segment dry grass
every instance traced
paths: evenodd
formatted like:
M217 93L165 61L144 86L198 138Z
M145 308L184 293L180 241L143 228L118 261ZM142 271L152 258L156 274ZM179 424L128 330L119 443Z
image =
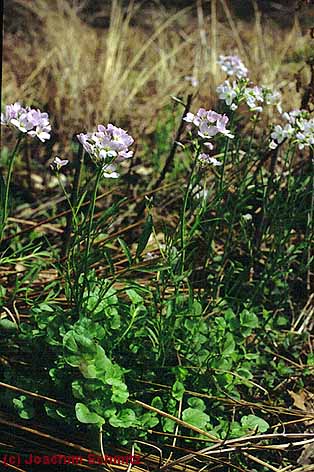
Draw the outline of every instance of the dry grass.
M211 5L197 0L196 16L188 9L173 13L157 7L145 10L146 24L143 20L142 8L130 1L127 11L123 11L118 0L111 0L110 26L105 29L98 29L81 20L82 1L74 9L66 0L13 0L18 5L25 24L37 25L33 28L27 28L28 34L17 34L5 33L3 96L3 104L17 100L38 105L49 110L55 120L54 129L59 129L61 137L69 137L78 131L85 130L99 122L114 120L123 125L132 121L132 133L149 132L154 126L156 112L169 102L169 96L186 94L190 86L184 78L187 74L196 76L200 83L198 101L212 107L215 102L215 86L224 79L216 66L216 59L220 53L238 52L250 69L252 78L262 84L272 85L284 92L288 108L300 105L300 97L295 93L294 74L301 66L289 63L287 59L296 51L304 47L306 36L302 34L297 19L292 29L282 30L272 24L262 24L260 12L255 7L255 17L248 23L236 19L229 9L225 0L212 0Z

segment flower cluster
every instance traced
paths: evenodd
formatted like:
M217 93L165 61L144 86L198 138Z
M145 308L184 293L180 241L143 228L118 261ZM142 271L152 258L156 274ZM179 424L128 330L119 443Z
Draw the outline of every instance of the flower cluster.
M194 124L198 129L198 135L203 138L210 138L220 133L230 138L234 137L226 127L229 119L226 115L222 115L212 110L208 111L201 107L195 115L189 112L184 118L186 122Z
M232 84L227 80L217 87L217 92L220 99L224 100L227 106L232 110L236 110L241 102L246 103L250 111L259 112L263 111L262 103L269 105L275 105L280 113L281 111L281 96L279 92L270 89L266 87L255 86L251 87L248 80L242 80L238 82L234 81Z
M248 70L238 56L234 55L227 55L229 56L220 55L219 58L218 63L223 71L227 73L228 76L235 76L239 79L241 79L247 77L248 71Z
M185 122L191 123L198 128L198 135L202 138L207 140L215 136L220 133L221 134L232 139L234 136L226 127L229 121L228 115L222 115L212 110L205 110L204 108L200 108L196 114L191 113L189 112L184 118ZM201 153L198 157L198 159L203 165L206 164L221 165L221 163L214 158L205 153ZM213 150L213 145L209 140L203 143L209 150Z
M314 147L314 118L310 118L308 112L304 110L294 110L288 113L283 113L282 116L287 122L284 126L276 125L271 135L272 140L269 145L271 149L274 149L285 140L288 139L293 143L297 145L300 150L304 149L304 147L310 146Z
M250 111L257 113L263 110L262 104L271 105L276 106L279 112L282 113L281 104L281 97L280 93L267 87L253 86L247 76L248 74L248 69L243 64L238 56L220 56L218 63L225 72L230 76L235 76L236 78L232 83L228 80L226 80L220 85L216 89L220 99L224 100L227 106L232 110L236 110L241 102L246 104Z
M120 177L116 171L116 167L113 165L113 161L120 161L124 159L132 157L133 153L127 149L133 144L134 140L126 131L109 123L106 127L102 125L98 125L96 132L84 134L82 133L77 136L84 149L90 156L95 163L103 168L103 177L114 178Z
M43 113L38 109L33 109L29 107L23 108L19 102L5 106L5 112L1 114L1 124L7 126L12 126L20 131L38 139L43 142L50 139L50 134L51 128L47 113Z

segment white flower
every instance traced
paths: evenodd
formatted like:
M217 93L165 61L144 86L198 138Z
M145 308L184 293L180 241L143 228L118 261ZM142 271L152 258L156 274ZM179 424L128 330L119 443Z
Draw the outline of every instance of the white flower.
M30 131L27 133L33 137L38 137L38 139L42 142L43 142L50 139L50 134L48 131L48 127L45 127L37 126L35 130ZM50 131L50 126L49 129Z
M63 160L56 156L52 163L51 168L58 171L63 167L67 165L69 161L67 160Z
M219 98L225 101L226 105L230 106L232 105L235 98L237 97L236 84L234 81L232 86L228 80L227 80L218 86L216 90L218 94Z
M271 89L266 87L263 87L263 92L264 100L267 105L271 105L276 106L277 109L279 113L282 113L281 99L281 95L280 92Z
M123 129L115 126L109 123L106 127L102 125L98 125L97 130L92 133L80 134L76 136L85 150L96 164L103 168L103 176L109 178L117 178L120 176L116 171L114 166L112 166L113 160L118 162L132 157L133 152L128 149L134 142L133 138Z
M213 150L214 147L212 143L210 142L204 142L204 144L203 142L204 146L206 146L209 150Z
M264 102L262 90L259 86L255 86L252 88L249 87L244 90L244 94L243 95L246 102L248 106L251 111L261 112L262 111L262 107L257 105L257 102Z
M281 125L276 125L273 132L271 134L271 138L279 144L282 143L287 136L285 131L282 127Z
M195 192L193 196L198 200L207 200L207 199L209 195L209 191L206 189L205 189L199 185L198 184L195 188L196 191Z
M211 164L215 166L220 166L223 164L215 158L210 156L209 155L205 153L201 153L198 157L198 159L201 163L201 164L205 165L207 164Z
M104 168L103 173L103 177L108 178L117 178L121 175L120 174L116 172L116 168L115 166L111 164Z
M286 137L292 137L295 131L295 127L294 129L290 123L289 123L284 126L284 132Z
M209 160L209 163L215 166L221 166L222 164L223 163L217 160L217 159L213 157L209 157L208 162Z
M282 114L282 117L288 121L289 123L294 124L295 124L297 118L302 115L302 110L299 110L295 109L290 112L286 112Z

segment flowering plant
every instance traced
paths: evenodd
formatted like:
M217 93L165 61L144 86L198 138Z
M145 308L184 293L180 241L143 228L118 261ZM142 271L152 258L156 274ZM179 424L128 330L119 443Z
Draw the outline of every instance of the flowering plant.
M238 56L234 55L227 55L229 56L220 55L218 60L217 62L220 66L223 71L227 73L228 77L234 75L239 79L247 77L248 73L248 70Z
M50 134L51 128L48 117L48 114L37 109L33 109L29 107L24 108L19 102L15 102L14 104L5 106L5 112L1 114L1 124L5 126L12 126L18 130L31 136L36 137L43 142L50 139Z
M48 117L48 114L37 109L33 109L29 107L24 108L18 101L13 104L5 106L5 112L1 114L1 125L12 127L20 132L14 149L10 157L6 181L3 180L4 193L3 198L3 207L0 214L0 239L1 239L6 223L8 215L8 208L10 184L12 175L15 158L18 152L23 137L29 135L32 137L37 137L42 143L50 139L50 134L51 128Z
M227 79L220 85L216 89L220 99L225 101L226 105L233 111L236 110L241 102L246 103L250 111L259 112L263 111L262 103L263 104L276 106L281 114L281 94L277 91L273 90L268 87L254 86L248 77L248 70L244 65L238 56L220 56L220 59L217 61L223 71L226 72L229 77L234 76L237 78L232 83Z
M216 88L217 92L220 99L224 100L227 106L232 110L236 110L241 102L246 103L250 111L259 112L263 111L261 104L272 105L276 106L278 111L281 112L281 96L278 91L274 91L267 87L254 86L250 86L250 83L248 79L242 79L238 81L233 81L232 85L228 79Z
M200 108L196 114L196 115L190 112L183 118L185 122L191 123L198 128L198 134L201 138L206 139L211 139L219 133L229 138L234 138L234 136L226 127L229 121L228 115L222 115L212 110L205 110L204 108ZM210 158L206 153L202 153L198 156L198 160L203 164L207 163L215 165L220 165L219 161L213 158ZM213 150L213 145L211 141L206 141L203 143L209 150Z
M301 151L305 147L314 146L314 118L310 118L309 113L304 110L292 110L294 111L282 113L282 117L288 122L284 126L280 125L276 125L271 135L272 140L269 145L271 149L274 149L286 139L290 139L292 143L296 143Z
M97 131L90 133L81 133L77 136L85 151L88 153L95 164L103 169L103 177L116 178L120 175L116 172L116 168L113 164L113 161L120 161L132 157L133 153L127 149L133 144L134 140L126 131L111 124L108 124L107 127L98 124Z

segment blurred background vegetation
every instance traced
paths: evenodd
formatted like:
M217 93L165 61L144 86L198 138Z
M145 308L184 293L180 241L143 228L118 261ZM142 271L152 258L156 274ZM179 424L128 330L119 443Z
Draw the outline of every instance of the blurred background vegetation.
M67 140L76 133L89 128L99 122L114 121L127 126L132 122L133 133L149 135L154 129L162 111L172 95L185 96L192 91L196 105L201 103L208 108L214 106L216 100L215 87L224 79L215 62L220 54L238 53L249 69L252 80L261 85L268 85L280 90L284 96L284 108L300 107L303 85L309 82L309 72L304 66L304 58L310 45L309 29L314 23L311 2L251 0L171 1L137 1L39 0L6 0L4 7L4 46L2 103L10 103L17 100L42 107L52 115L58 140ZM195 88L186 80L186 76L195 76L199 85ZM296 92L296 76L302 89Z

